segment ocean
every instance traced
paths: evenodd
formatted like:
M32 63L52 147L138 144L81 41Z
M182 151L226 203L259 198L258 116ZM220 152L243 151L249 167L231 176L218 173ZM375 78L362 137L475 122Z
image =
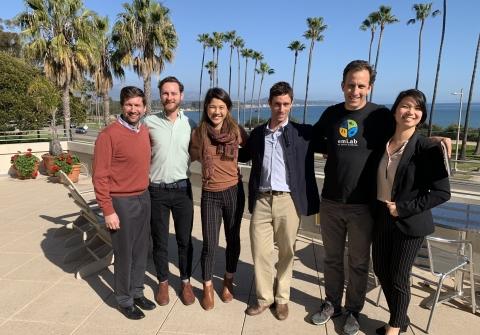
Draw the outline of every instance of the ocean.
M433 124L443 127L446 127L450 125L457 125L459 113L459 103L439 103L435 105ZM469 124L469 128L480 128L480 103L472 103L470 109ZM323 112L328 106L308 106L307 111L307 119L306 123L313 124L317 121ZM296 106L292 108L291 116L298 121L301 122L303 118L303 106ZM262 108L260 112L260 118L268 119L270 115L270 108ZM198 111L189 111L191 112L186 112L189 117L198 123L199 117ZM462 119L461 124L463 127L466 110L466 103L464 103L462 110ZM235 119L237 119L237 110L235 105L231 111ZM248 121L250 113L250 109L247 108L245 112L245 119ZM257 116L256 109L253 109L252 118L256 120ZM243 124L243 118L242 109L240 109L240 114L241 124ZM428 106L428 112L430 115L430 106ZM390 108L392 105L385 105ZM429 119L427 118L427 124Z

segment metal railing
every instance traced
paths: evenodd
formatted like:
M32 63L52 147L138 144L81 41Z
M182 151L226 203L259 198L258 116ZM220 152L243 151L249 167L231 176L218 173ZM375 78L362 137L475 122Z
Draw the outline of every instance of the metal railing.
M4 131L0 131L0 144L18 143L35 142L47 142L51 140L52 136L51 131L47 129L42 129L38 130L20 130ZM61 142L67 140L67 134L63 131L57 131L58 138Z

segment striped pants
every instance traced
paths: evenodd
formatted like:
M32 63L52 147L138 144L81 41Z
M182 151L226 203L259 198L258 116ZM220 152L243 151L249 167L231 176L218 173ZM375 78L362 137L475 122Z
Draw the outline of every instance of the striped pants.
M240 229L245 203L245 196L242 182L237 183L239 184L225 190L217 192L213 192L202 190L201 203L201 218L202 224L203 246L201 257L202 277L204 281L211 280L213 272L216 249L219 241L219 234L221 223L223 218L225 236L226 240L226 249L225 253L226 261L226 271L230 273L235 273L240 253Z
M410 300L410 281L409 279L412 266L418 251L423 243L424 237L408 236L401 232L394 223L394 218L390 215L388 210L384 204L378 206L375 217L375 224L372 247L372 254L374 270L380 282L387 301L390 313L389 325L392 327L407 327L409 322L407 312Z

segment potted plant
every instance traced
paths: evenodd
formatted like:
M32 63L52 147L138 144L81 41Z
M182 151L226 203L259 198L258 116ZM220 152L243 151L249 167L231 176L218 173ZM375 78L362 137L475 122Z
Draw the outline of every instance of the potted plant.
M32 154L32 149L28 149L23 155L20 151L16 154L11 157L11 161L12 167L15 170L17 178L22 179L34 179L37 177L38 173L39 158Z
M81 169L80 161L77 155L68 153L62 153L59 155L55 156L54 160L54 164L52 169L56 175L59 170L64 172L69 178L73 182L78 182L78 178L80 173L80 167Z

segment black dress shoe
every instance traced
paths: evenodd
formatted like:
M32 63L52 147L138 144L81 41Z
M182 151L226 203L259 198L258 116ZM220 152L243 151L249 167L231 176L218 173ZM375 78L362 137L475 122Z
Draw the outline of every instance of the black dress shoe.
M143 296L143 297L138 298L134 298L134 304L144 310L152 310L156 308L156 307L155 303L151 301Z
M126 317L129 319L133 320L137 320L141 319L145 317L145 315L137 306L133 305L132 306L124 307L118 306L119 311Z

